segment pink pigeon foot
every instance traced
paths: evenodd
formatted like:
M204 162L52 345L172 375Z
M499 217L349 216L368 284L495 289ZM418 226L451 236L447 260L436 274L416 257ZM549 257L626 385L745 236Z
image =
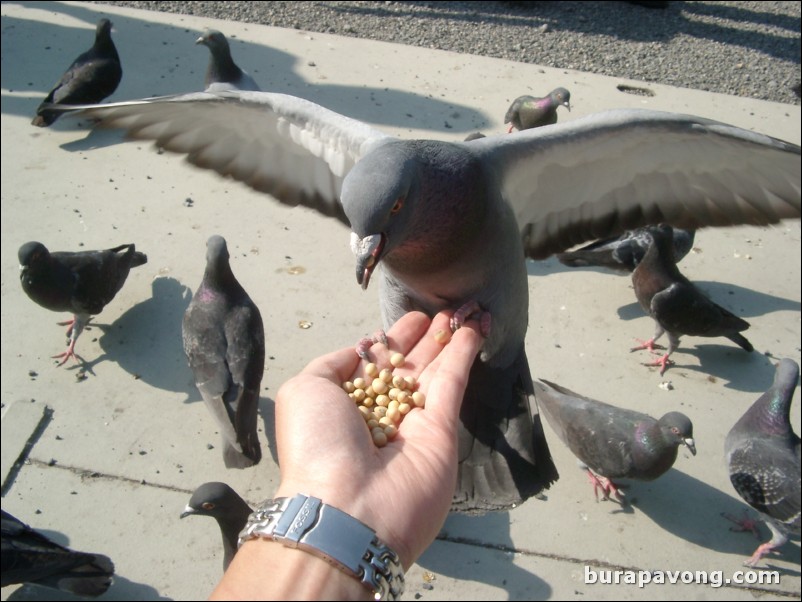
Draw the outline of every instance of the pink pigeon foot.
M476 301L469 301L462 306L455 312L450 321L450 326L453 333L461 327L473 316L479 321L480 327L480 332L485 339L490 335L491 325L491 314L483 309Z
M386 334L383 330L380 329L371 337L362 338L355 347L355 351L360 358L366 361L370 361L369 352L370 347L376 343L380 343L388 347L388 342Z
M610 499L610 494L614 494L620 502L624 502L624 494L617 485L608 478L595 475L592 471L588 470L587 473L590 481L594 488L594 492L597 503L599 499L598 493L600 489L603 493L603 500Z
M68 347L66 351L56 355L50 357L54 359L63 358L61 362L57 365L60 367L64 365L69 359L71 356L76 362L80 361L74 351L76 339L71 339Z
M630 353L631 352L647 349L654 354L658 354L660 353L654 350L661 349L666 349L660 345L655 343L655 339L652 338L646 341L639 339L634 339L639 342L639 345L630 349Z

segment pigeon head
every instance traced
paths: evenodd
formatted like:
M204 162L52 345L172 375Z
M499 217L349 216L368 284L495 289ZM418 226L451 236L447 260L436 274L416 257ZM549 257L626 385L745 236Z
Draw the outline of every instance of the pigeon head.
M209 482L198 487L191 497L180 518L184 518L191 515L200 515L216 517L222 517L239 507L242 501L239 495L227 484L220 482Z
M554 105L560 105L564 106L568 109L569 113L571 109L570 104L570 92L566 89L561 87L552 91L549 95L549 97Z
M96 28L96 39L97 41L110 39L113 25L111 21L107 19L103 18L98 21Z
M696 449L693 437L693 428L691 420L686 416L679 412L671 412L666 414L658 421L663 432L667 435L669 439L674 441L676 446L685 445L690 450L693 455L696 455Z
M414 209L414 204L419 182L419 166L413 154L406 152L408 145L387 143L359 161L344 180L341 197L344 210L352 229L351 246L356 258L356 277L359 284L366 290L373 271L383 257L404 240Z
M356 274L358 283L367 288L371 274L382 259L393 272L426 273L456 261L462 252L475 243L475 237L484 225L488 210L487 184L484 172L470 146L423 140L408 141L390 141L373 150L357 163L344 180L341 197L343 208L352 228L352 247L357 259Z
M45 260L49 257L49 250L40 242L31 241L22 245L18 251L18 258L21 271L22 270L29 269Z
M223 56L230 55L230 49L226 37L220 31L206 28L200 37L196 40L195 44L201 44L207 47L213 55Z
M204 277L204 281L214 285L233 279L233 274L230 267L229 258L230 256L227 247L226 241L222 236L214 235L207 240L207 246L206 259L207 263Z

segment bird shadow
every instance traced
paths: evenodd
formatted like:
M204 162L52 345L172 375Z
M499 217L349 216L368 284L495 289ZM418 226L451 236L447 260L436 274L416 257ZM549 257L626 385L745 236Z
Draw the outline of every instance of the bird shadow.
M102 359L114 361L123 369L149 385L164 390L187 394L187 401L200 401L200 396L194 386L194 380L185 360L182 339L182 325L183 315L191 300L191 290L172 277L160 277L153 280L151 298L134 305L108 327L99 339L99 343L105 354Z
M757 546L755 539L729 530L731 523L721 516L722 512L736 516L742 512L743 504L708 484L673 468L658 479L648 482L639 482L634 487L637 499L632 505L666 531L693 544L721 553L750 556ZM783 557L792 562L799 563L799 546L793 550L788 546L783 549Z
M161 596L157 590L150 585L129 580L115 573L112 584L107 592L94 599L103 600L170 600L171 598ZM87 600L87 598L47 587L26 583L11 593L5 599L11 601L39 600L44 601L68 601Z
M509 599L547 599L553 594L552 587L542 578L513 563L513 553L518 551L510 537L510 516L508 512L493 512L480 516L450 513L437 539L417 560L417 564L428 571L462 581L477 581L505 590ZM449 535L450 530L462 533L482 533L484 541Z
M113 38L123 65L123 79L108 102L201 91L210 54L194 44L198 32L182 26L153 22L131 16L107 14L83 6L52 2L17 2L31 11L44 11L65 17L61 22L6 16L2 16L3 52L15 55L14 69L2 69L2 113L33 117L38 105L72 59L91 45L92 37L90 27L77 29L71 22L78 20L93 28L99 16L107 16L114 22ZM378 73L374 85L344 85L327 82L325 76L313 69L308 80L298 72L305 59L269 46L237 39L232 35L229 40L235 61L258 81L263 90L289 94L306 99L353 118L377 124L404 128L421 127L444 133L466 133L491 122L490 115L463 104L390 87L392 80ZM91 144L112 144L115 138L97 138ZM65 150L82 150L88 142L82 141ZM71 124L59 126L60 120L53 126L73 128Z

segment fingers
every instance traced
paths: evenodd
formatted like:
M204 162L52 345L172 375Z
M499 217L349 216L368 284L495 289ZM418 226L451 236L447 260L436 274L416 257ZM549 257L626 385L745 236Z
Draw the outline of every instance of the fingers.
M446 420L455 422L458 418L471 367L484 341L477 323L471 322L458 330L436 359L429 365L422 381L426 384L426 408L429 412L442 414Z

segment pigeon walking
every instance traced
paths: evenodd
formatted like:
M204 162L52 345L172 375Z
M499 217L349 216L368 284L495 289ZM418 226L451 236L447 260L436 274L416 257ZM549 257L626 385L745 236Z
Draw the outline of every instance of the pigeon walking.
M37 114L31 125L42 127L50 126L61 114L47 110L47 104L56 103L71 105L100 102L115 91L122 79L122 68L116 48L111 38L112 23L107 19L101 19L97 25L94 45L87 51L78 56L37 109Z
M631 273L643 258L652 240L645 227L634 230L629 230L620 236L596 241L577 250L556 254L557 259L563 264L569 267L601 267L622 273ZM682 260L693 247L695 231L676 228L673 231L673 252L675 264Z
M230 267L229 256L225 239L215 235L208 239L206 256L207 264L203 278L184 315L183 324L183 340L184 350L201 396L216 422L223 438L223 455L226 468L244 468L257 464L262 454L257 434L258 403L265 358L264 328L259 310L235 277Z
M652 241L646 254L631 275L636 295L642 307L655 321L656 329L653 337L631 351L646 349L652 351L656 348L655 343L663 333L667 334L669 342L668 348L661 358L648 365L661 366L660 375L664 373L671 362L669 358L678 346L682 334L697 336L712 337L725 336L749 352L753 352L753 346L740 332L749 328L749 323L713 302L691 283L677 268L672 245L672 228L665 224L645 230L646 234Z
M2 533L2 586L18 583L33 583L82 596L96 597L106 592L112 583L114 571L114 566L111 560L104 555L79 552L74 551L53 542L45 536L22 522L2 509L1 529Z
M725 453L731 482L738 493L748 504L760 512L772 535L771 540L760 545L745 564L754 567L762 556L786 544L788 533L800 533L800 437L793 432L790 422L790 412L794 393L799 381L799 366L791 359L784 359L777 365L773 384L746 412L731 429L725 441Z
M73 313L73 319L68 322L70 342L66 351L53 357L63 358L59 365L63 365L71 357L77 360L75 346L78 338L93 315L99 314L121 289L131 269L147 263L147 256L135 250L135 244L127 244L106 250L50 253L41 242L28 242L21 246L18 252L21 285L26 294L40 306L53 311L68 311Z
M524 346L529 317L529 289L525 257L540 259L588 240L615 235L663 219L685 228L743 223L766 224L800 216L800 147L703 118L642 110L611 111L552 126L465 142L401 140L305 100L273 93L230 92L217 94L200 93L158 100L144 100L93 107L86 112L108 127L122 127L133 137L155 139L160 147L186 154L192 163L237 179L290 205L303 204L351 226L357 282L366 289L377 265L383 321L386 329L405 313L418 308L431 316L442 310L459 310L456 326L477 307L487 340L471 374L461 412L458 484L452 508L470 513L510 508L542 490L557 478L533 399L532 381Z
M570 113L570 92L566 89L561 87L554 90L544 97L538 98L528 95L524 95L515 99L505 114L505 124L510 123L508 133L511 133L513 129L524 130L542 126L555 124L558 118L557 113L558 106L565 106Z
M207 28L200 37L196 40L196 44L201 44L207 47L211 54L205 78L206 91L233 89L247 91L259 91L260 87L249 74L241 69L233 60L228 42L225 36L219 31Z
M204 516L211 516L217 521L222 535L224 555L223 562L223 569L226 570L238 549L238 537L240 532L245 526L252 509L231 487L224 483L218 482L210 482L202 485L195 490L180 517L184 518L191 515Z
M684 445L696 456L696 451L691 420L680 412L670 412L657 420L643 413L621 408L585 397L546 380L534 381L537 400L551 427L587 469L597 499L600 490L606 500L611 493L623 500L623 495L611 478L627 478L641 480L654 480L670 469L676 460L679 446Z

